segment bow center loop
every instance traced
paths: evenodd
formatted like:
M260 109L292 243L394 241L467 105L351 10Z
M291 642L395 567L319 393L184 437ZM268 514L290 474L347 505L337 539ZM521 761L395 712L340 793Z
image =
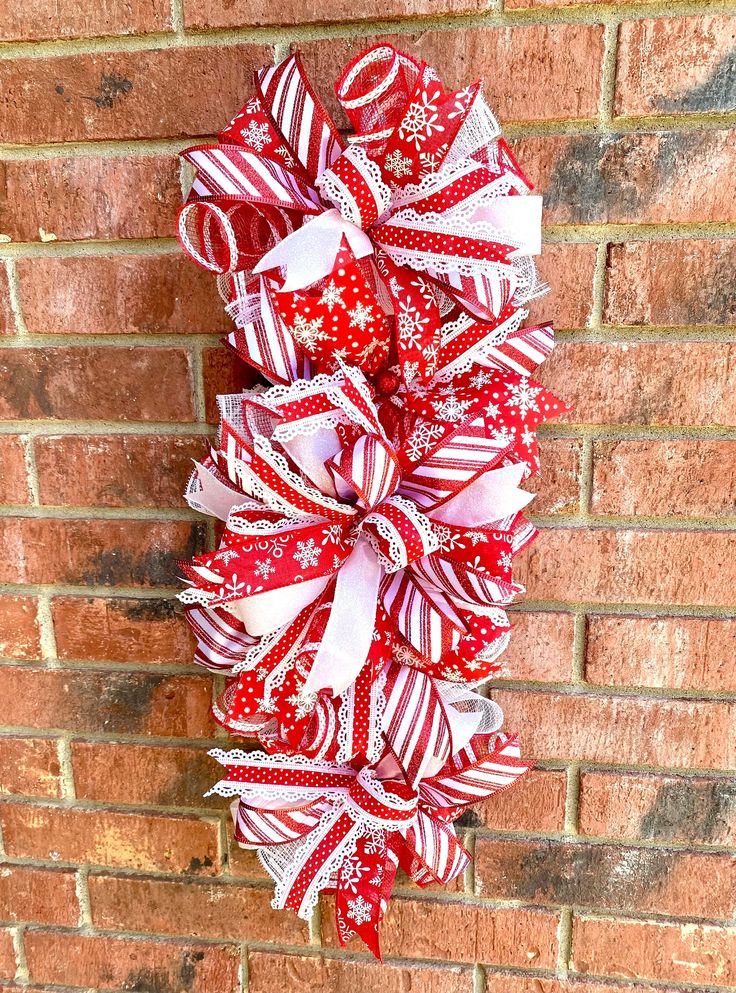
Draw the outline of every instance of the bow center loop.
M355 443L341 450L339 454L325 464L331 474L340 498L349 500L357 494L357 505L364 510L370 511L394 494L400 483L401 473L398 460L392 448L385 439L374 433L369 433L359 437Z
M419 800L417 792L405 783L379 779L373 767L365 766L357 775L350 787L347 800L349 806L360 815L361 820L369 820L374 826L389 830L395 830L413 819L417 813Z
M440 544L439 537L430 520L413 501L398 494L393 494L381 503L364 518L359 527L371 543L381 565L388 574L405 568L413 562L437 550Z
M336 160L330 168L323 171L318 182L321 194L337 208L345 220L365 230L373 226L389 207L391 196L391 189L383 180L379 165L369 159L364 149L354 145L344 151Z

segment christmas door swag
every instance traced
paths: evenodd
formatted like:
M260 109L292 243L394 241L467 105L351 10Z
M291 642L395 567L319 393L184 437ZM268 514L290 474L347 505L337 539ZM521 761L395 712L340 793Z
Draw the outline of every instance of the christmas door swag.
M221 420L216 440L191 477L186 496L190 506L224 522L219 548L182 564L188 588L180 594L197 641L196 662L227 677L213 716L228 732L258 740L258 750L213 751L226 773L210 792L233 798L235 838L254 850L275 882L274 904L308 918L322 891L334 892L340 943L355 933L380 957L379 929L399 866L420 886L451 882L470 861L453 825L467 808L512 785L527 769L514 734L502 729L501 708L476 691L497 672L511 632L505 608L523 589L512 576L512 561L536 535L522 511L531 498L519 485L539 468L535 429L566 406L530 376L553 348L552 325L524 326L527 303L544 291L531 258L540 252L541 204L507 146L478 82L456 91L445 90L435 70L385 44L365 51L346 67L334 90L353 130L345 139L318 99L297 54L255 73L255 94L214 143L183 152L196 177L179 217L180 244L197 263L214 274L235 328L226 342L261 375L262 385L218 399Z

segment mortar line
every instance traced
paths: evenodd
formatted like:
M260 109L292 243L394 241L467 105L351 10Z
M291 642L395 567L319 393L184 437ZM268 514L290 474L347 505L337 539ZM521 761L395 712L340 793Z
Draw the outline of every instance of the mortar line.
M40 506L39 485L35 454L35 450L32 436L25 434L21 434L20 437L23 453L24 464L26 473L26 480L32 506L36 507ZM29 505L25 504L23 506L27 507Z
M572 950L572 940L573 912L571 907L567 906L560 907L560 918L558 926L558 951L556 975L563 981L568 978L569 968L569 962Z
M15 981L26 984L29 980L29 973L24 942L24 935L25 929L22 925L10 928L16 963Z
M170 15L172 30L178 38L183 39L185 30L183 5L182 0L170 0Z
M57 741L59 759L61 772L60 779L63 801L75 801L77 798L74 777L71 745L67 735L62 735Z
M615 95L618 49L619 20L608 21L604 25L604 49L601 85L601 97L599 113L599 121L603 130L609 130L613 119Z
M80 928L94 928L89 891L88 881L89 875L89 867L86 865L80 865L75 875L75 889L80 908Z
M564 835L580 836L579 825L580 781L580 764L576 762L571 762L566 769L566 792L564 818Z

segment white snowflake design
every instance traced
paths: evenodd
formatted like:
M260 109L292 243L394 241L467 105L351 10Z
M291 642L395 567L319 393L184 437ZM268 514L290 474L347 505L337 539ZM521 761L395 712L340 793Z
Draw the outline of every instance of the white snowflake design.
M498 417L500 410L497 404L491 402L486 405L485 411L488 416L492 418Z
M406 111L399 130L399 136L409 143L413 142L418 151L421 146L434 131L444 131L444 126L437 124L438 117L437 106L433 101L439 94L439 90L433 95L423 92L420 99L410 104Z
M371 305L365 305L361 302L358 302L353 310L348 312L351 327L358 327L360 331L364 331L367 325L373 323L374 319L372 312L373 309Z
M470 400L461 400L452 393L440 403L435 404L434 408L437 415L442 421L454 422L460 420L464 415L471 402Z
M297 314L294 319L294 322L291 328L291 332L296 342L306 348L314 348L318 341L326 340L329 336L321 329L323 321L323 317L316 317L310 320L306 319L303 314Z
M531 385L528 378L522 377L518 384L514 384L511 388L511 394L509 398L506 402L506 406L511 407L518 407L521 416L525 416L529 410L539 411L538 405L536 399L537 395L542 391L542 387L535 387Z
M471 385L475 388L478 389L490 382L492 378L490 374L482 371L472 377L470 381Z
M256 567L254 571L256 575L266 580L268 579L270 575L276 571L275 567L272 563L272 559L267 557L263 560L256 560Z
M362 896L358 895L354 900L349 900L348 903L347 917L352 920L358 925L361 925L370 922L372 914L372 910L371 906Z
M327 308L331 314L335 305L345 306L342 296L344 288L338 287L332 278L329 283L324 289L321 297L321 301Z
M466 537L470 539L474 547L479 543L485 543L489 540L485 533L478 531L472 531L466 533Z
M247 129L244 133L244 137L253 148L258 152L262 152L266 145L271 143L272 139L269 133L269 127L265 122L259 123L255 121L250 121Z
M427 452L433 447L434 442L444 434L443 428L439 425L426 422L416 426L407 440L406 452L409 459L413 461L417 461Z
M396 177L401 178L411 174L411 159L402 155L401 151L397 149L386 156L384 163L385 169Z
M245 583L238 581L237 575L233 573L231 582L220 589L219 594L220 597L231 596L238 596L241 590L245 589Z
M317 694L311 693L305 693L301 690L286 699L294 707L296 720L300 720L309 714L312 710L317 700Z
M424 326L429 322L429 318L421 317L419 310L405 302L400 304L400 309L397 315L397 328L400 341L415 346L419 344L424 333Z
M512 565L512 557L511 553L507 552L501 552L498 560L496 564L500 567L509 569Z
M297 551L292 555L302 568L313 567L318 565L323 549L316 545L314 538L310 538L306 540L297 542Z
M353 893L357 893L357 887L362 877L369 872L370 867L362 863L356 855L345 862L340 872L340 878L342 883Z
M440 671L443 679L454 682L460 682L464 681L464 677L458 666L447 666Z
M239 553L233 549L224 549L216 554L214 557L215 560L220 561L224 564L227 565L232 559L237 558Z
M526 447L531 449L535 441L535 436L534 432L527 427L525 427L521 437L523 443Z

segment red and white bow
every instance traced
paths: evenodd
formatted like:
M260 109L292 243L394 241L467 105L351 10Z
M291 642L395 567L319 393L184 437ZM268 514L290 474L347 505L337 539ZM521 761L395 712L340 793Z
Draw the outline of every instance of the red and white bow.
M430 379L436 371L443 316L457 305L474 319L494 325L509 307L518 307L540 291L530 257L540 251L541 198L526 195L531 188L515 161L483 97L480 82L452 93L445 90L433 69L386 45L377 45L349 64L336 87L337 96L356 131L346 144L310 86L298 55L256 73L256 94L220 135L218 144L189 148L182 156L197 170L193 188L179 218L180 241L196 262L223 277L223 290L241 334L233 340L265 374L279 382L304 375L304 353L325 363L338 354L372 372L396 356L405 382ZM394 350L384 314L392 316L398 329ZM356 285L340 279L348 266ZM308 314L301 305L306 297L312 304Z
M298 756L284 757L255 752L213 750L210 754L227 767L227 775L210 792L239 798L232 804L236 838L243 848L257 848L260 860L275 882L274 908L290 908L308 919L321 891L335 892L338 934L342 945L356 932L376 956L380 957L379 930L399 865L419 886L451 882L464 868L471 858L456 836L453 822L470 806L513 784L529 767L520 760L516 738L500 733L491 735L478 734L427 777L415 780L407 776L390 747L378 763L360 767L321 762Z

